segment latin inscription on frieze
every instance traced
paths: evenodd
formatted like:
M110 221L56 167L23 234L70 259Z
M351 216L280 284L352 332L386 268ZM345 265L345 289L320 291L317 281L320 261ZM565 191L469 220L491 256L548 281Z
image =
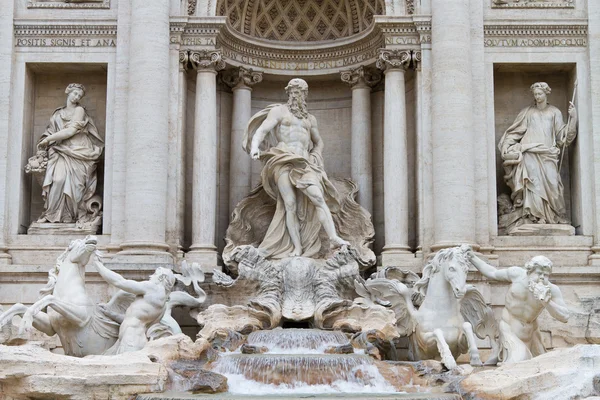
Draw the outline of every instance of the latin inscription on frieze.
M423 35L419 39L419 37L394 36L389 36L385 38L385 45L419 45L425 43L431 43L431 35Z
M284 60L275 60L264 58L259 58L244 54L238 53L229 49L223 48L222 53L225 59L237 62L246 65L265 69L306 71L315 70L325 70L356 65L375 58L378 54L377 49L371 50L366 52L345 57L336 58L325 60L304 61Z
M583 38L513 38L499 39L492 38L483 40L485 47L587 47L587 39Z
M492 0L492 8L575 8L575 0Z
M91 38L17 38L15 42L15 47L116 47L116 40L108 38L107 39Z

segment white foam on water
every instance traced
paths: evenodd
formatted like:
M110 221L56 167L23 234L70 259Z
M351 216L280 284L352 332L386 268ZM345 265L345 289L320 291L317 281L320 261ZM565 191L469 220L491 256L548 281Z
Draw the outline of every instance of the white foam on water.
M369 381L368 385L363 380L357 381L336 380L329 385L310 385L306 383L300 382L293 384L267 384L261 383L245 378L243 374L223 374L228 378L229 393L235 394L252 395L260 394L265 395L274 394L278 395L293 394L310 394L365 393L376 394L407 393L405 392L397 392L396 389L385 380L375 365L362 365L355 368L356 372L360 371L365 379Z

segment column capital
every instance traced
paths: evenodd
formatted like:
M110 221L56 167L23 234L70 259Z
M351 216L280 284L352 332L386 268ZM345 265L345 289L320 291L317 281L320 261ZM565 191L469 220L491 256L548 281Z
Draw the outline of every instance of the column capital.
M190 50L189 53L189 61L192 67L199 72L209 70L215 71L219 71L225 68L225 62L222 57L221 50Z
M417 51L413 51L412 58L412 64L414 69L416 70L420 70L421 66L422 54L421 50L415 50Z
M182 50L180 51L179 52L179 70L182 71L189 69L189 51L187 50Z
M361 66L352 70L342 71L340 74L341 80L349 85L353 88L364 87L373 87L379 83L382 78L382 74L378 71L374 69Z
M222 79L224 83L233 89L243 87L250 87L258 83L262 82L263 78L263 73L242 67L238 67L223 73Z
M410 50L401 50L379 49L379 55L376 62L376 68L383 70L396 69L400 69L405 71L410 68L412 63L413 57L413 52Z

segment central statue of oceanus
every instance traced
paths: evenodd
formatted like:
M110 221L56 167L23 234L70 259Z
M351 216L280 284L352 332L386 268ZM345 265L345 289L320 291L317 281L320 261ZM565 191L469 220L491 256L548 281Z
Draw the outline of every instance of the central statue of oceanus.
M249 122L242 142L243 148L253 159L262 161L261 184L236 206L227 234L227 244L223 256L226 263L231 260L231 255L235 247L243 245L252 245L258 248L262 256L268 259L279 259L299 256L316 259L325 259L342 246L353 245L367 264L371 264L372 252L367 248L374 234L369 214L354 201L357 186L349 180L330 179L324 170L323 151L323 141L319 132L316 118L308 112L306 101L309 87L304 80L296 78L291 80L285 88L289 98L287 103L271 105L254 115Z

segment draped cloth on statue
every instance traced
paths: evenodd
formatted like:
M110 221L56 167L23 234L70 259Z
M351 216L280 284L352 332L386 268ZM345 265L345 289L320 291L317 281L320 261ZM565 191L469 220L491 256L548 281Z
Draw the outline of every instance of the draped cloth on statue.
M266 235L259 247L264 257L277 258L287 257L289 253L293 251L293 245L287 230L285 218L286 210L284 202L278 191L277 178L287 171L291 184L298 189L305 189L312 185L318 186L322 189L325 200L332 213L339 211L338 191L329 180L323 168L323 161L319 154L306 154L302 156L291 152L284 143L279 143L277 147L272 148L261 154L264 164L261 173L261 180L263 188L269 196L277 201L276 210ZM303 195L298 191L297 196L296 212L300 226L300 236L304 257L313 257L318 253L321 247L319 236L321 226L316 209L307 197Z
M65 128L74 128L78 131L71 137L60 141L48 148L48 163L42 187L45 204L45 210L40 219L45 219L50 222L65 223L75 222L87 212L85 207L86 201L94 196L97 184L97 163L102 153L104 145L95 125L87 113L82 121L72 121L66 111L64 106L55 110L45 131L41 136L41 140Z
M365 265L369 265L376 260L369 246L374 235L374 230L368 213L354 201L357 186L349 180L336 180L336 185L328 178L323 166L323 160L320 154L310 151L312 146L302 155L292 152L285 143L277 141L273 131L267 134L260 147L263 166L261 173L261 184L236 206L226 237L227 244L223 253L223 259L227 263L231 253L236 246L249 244L259 248L265 258L278 259L288 257L294 248L286 224L286 208L278 189L277 180L282 173L288 173L292 185L297 188L296 195L296 212L299 222L303 257L324 258L330 252L328 239L318 218L317 211L309 199L300 191L312 185L321 187L325 201L330 209L338 234L357 248ZM244 149L249 151L254 133L266 118L270 110L279 105L271 105L253 116L248 125L243 141Z
M563 186L558 169L558 164L560 156L560 146L567 140L567 146L574 137L566 134L567 126L563 121L562 113L556 107L549 105L541 111L533 105L521 111L512 125L506 130L499 143L498 147L502 156L505 173L504 179L512 192L511 197L516 210L520 212L522 217L537 222L552 224L565 223L565 204L563 194Z

